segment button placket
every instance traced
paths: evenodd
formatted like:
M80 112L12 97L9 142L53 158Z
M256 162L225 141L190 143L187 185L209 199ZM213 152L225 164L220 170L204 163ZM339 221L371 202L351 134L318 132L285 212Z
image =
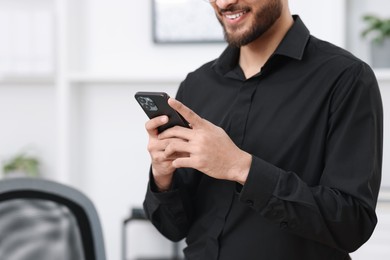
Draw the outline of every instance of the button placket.
M254 79L245 82L241 88L238 94L237 100L235 104L235 108L233 111L231 118L231 125L229 133L230 136L237 146L241 147L245 136L245 132L247 121L248 116L251 108L252 98L256 90L258 84L258 80Z

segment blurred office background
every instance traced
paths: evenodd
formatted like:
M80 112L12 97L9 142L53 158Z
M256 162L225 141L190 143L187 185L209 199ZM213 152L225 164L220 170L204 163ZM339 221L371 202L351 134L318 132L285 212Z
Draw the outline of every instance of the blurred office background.
M177 36L183 36L185 42L170 42L156 32L156 20L161 27L166 17L180 16L180 12L165 11L165 18L151 11L153 7L177 5L179 10L186 12L185 4L193 5L195 1L207 7L207 2L199 0L0 0L0 163L25 150L40 159L42 176L69 184L85 192L96 204L103 224L108 260L121 259L121 237L122 221L129 216L131 208L141 207L148 177L149 157L146 150L147 138L144 128L146 117L134 100L134 93L138 91L164 91L174 96L180 82L187 74L205 62L217 57L225 47L224 42L214 42L214 34L205 40L187 42L186 28L192 26L180 20L176 23ZM390 2L382 0L289 0L292 11L299 14L313 35L346 48L372 65L370 40L361 38L360 34L365 26L361 17L369 12L390 19ZM390 97L390 66L374 67L380 85L385 111L383 182L378 209L380 224L371 243L356 253L355 259L385 259L390 253L385 241L390 241L390 213L389 202L390 178L388 120ZM141 243L145 237L145 246L136 245L133 251L144 250L158 254L160 249L167 251L167 242L153 242L153 229L143 223L134 228L130 237L134 243ZM201 34L218 25L212 12L191 12L191 21L201 29ZM164 34L165 27L157 28Z

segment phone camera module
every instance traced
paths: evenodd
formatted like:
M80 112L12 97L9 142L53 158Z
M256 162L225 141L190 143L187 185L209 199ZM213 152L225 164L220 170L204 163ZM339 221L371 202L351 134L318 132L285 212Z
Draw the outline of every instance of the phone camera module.
M158 109L156 105L153 100L148 97L139 97L138 99L140 103L146 110L151 111L157 111Z

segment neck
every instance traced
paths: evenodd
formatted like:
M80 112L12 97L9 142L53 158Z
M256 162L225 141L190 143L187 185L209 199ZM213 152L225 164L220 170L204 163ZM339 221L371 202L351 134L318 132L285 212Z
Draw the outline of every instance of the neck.
M292 25L294 21L289 11L285 11L281 16L270 29L254 41L247 45L240 47L240 53L239 64L245 75L247 79L258 73L276 49L289 29Z

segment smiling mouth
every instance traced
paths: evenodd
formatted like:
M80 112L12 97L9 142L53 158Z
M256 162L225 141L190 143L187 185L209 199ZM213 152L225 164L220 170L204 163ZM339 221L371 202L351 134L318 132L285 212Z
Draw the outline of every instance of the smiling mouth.
M231 14L224 14L225 17L230 20L234 20L239 18L246 13L248 12L246 11L242 11L242 12Z

